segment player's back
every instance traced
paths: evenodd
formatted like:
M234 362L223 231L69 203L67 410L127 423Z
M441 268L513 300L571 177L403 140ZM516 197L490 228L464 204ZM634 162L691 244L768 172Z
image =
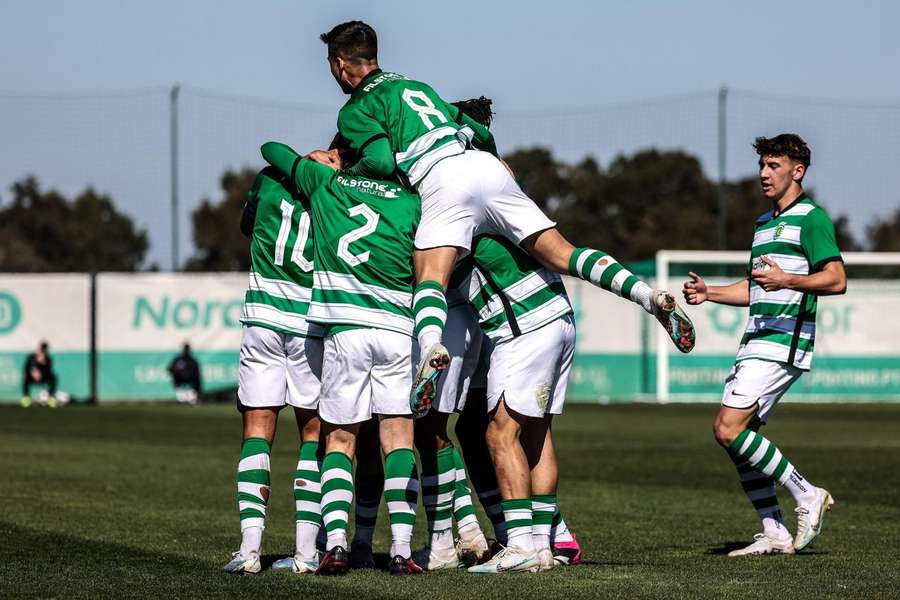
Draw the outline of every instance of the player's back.
M311 196L315 243L315 268L312 300L309 318L315 322L330 325L356 325L390 330L413 335L412 297L414 278L412 259L414 237L420 214L419 196L408 192L396 183L336 173L327 183L319 187Z
M292 185L289 180L276 169L268 166L258 174L250 191L248 201L257 205L250 248L251 267L241 322L250 325L256 325L296 335L321 335L320 328L308 324L305 318L308 309L313 281L312 242L309 200Z
M359 150L378 138L387 136L398 167L414 185L441 159L464 152L474 135L472 129L456 121L449 106L428 84L410 79L396 73L376 71L364 78L339 113L338 128L354 149Z
M469 286L469 300L478 312L482 329L496 344L541 327L560 317L573 312L561 276L544 268L534 259L507 239L497 236L479 236L473 242L472 262L473 266L472 280Z

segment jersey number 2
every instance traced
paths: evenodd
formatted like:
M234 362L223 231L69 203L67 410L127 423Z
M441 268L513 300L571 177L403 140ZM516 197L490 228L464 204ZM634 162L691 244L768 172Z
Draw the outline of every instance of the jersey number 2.
M365 204L362 204L351 207L348 211L351 216L362 216L366 222L361 226L347 233L339 238L337 253L342 260L352 267L355 267L368 261L371 253L367 250L358 254L354 254L350 253L349 248L350 244L374 232L381 216Z
M291 261L303 271L308 272L313 271L313 262L303 257L303 251L309 238L310 230L310 218L309 213L304 211L300 216L297 229L297 236L291 256ZM283 198L280 205L282 218L278 236L276 240L274 262L278 266L282 266L284 262L284 257L291 226L294 205Z

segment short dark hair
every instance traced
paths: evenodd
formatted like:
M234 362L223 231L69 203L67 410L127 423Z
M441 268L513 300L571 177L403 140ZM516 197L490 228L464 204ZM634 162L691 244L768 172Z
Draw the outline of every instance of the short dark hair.
M340 56L354 62L377 60L377 36L375 30L367 24L361 21L349 21L335 26L328 32L320 35L321 41L327 45L329 58Z
M811 153L810 149L806 143L799 135L787 133L778 135L772 138L761 137L757 137L753 146L759 156L786 156L795 161L802 163L807 168L811 163Z
M341 158L342 168L350 168L358 162L359 158L359 153L352 149L348 140L339 132L338 132L333 139L328 148L330 150L337 149Z

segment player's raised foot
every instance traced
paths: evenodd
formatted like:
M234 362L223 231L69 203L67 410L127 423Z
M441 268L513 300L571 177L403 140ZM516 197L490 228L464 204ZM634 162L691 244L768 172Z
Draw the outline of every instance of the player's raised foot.
M441 372L446 369L450 362L450 357L446 348L441 343L435 343L423 352L418 365L410 396L410 407L415 417L419 418L425 416L430 409L436 392L436 388Z
M746 547L729 552L728 556L733 557L774 554L794 554L795 550L792 541L790 537L778 538L770 536L765 533L759 533L754 536L754 542Z
M669 335L678 350L684 353L688 353L694 348L696 337L694 326L684 310L678 305L673 296L669 292L662 290L654 290L652 300L653 314Z
M481 531L475 537L470 540L459 539L456 544L456 553L458 557L459 568L467 568L487 561L491 556L490 547L487 540Z
M389 566L389 571L391 575L401 576L408 575L420 574L424 573L423 568L416 563L412 558L405 558L399 555L395 555L391 560Z
M795 508L798 523L797 530L793 543L794 548L798 552L802 550L807 546L821 533L824 522L825 513L829 511L835 502L828 491L822 488L816 488L813 500L807 504L802 504Z
M531 569L532 572L548 571L553 568L555 563L553 553L550 548L543 548L537 551L538 566Z
M349 569L372 569L376 568L372 546L363 540L352 540L349 556Z
M573 566L581 564L582 560L582 552L576 536L572 534L573 541L561 542L556 542L553 547L554 557L555 562L559 565L566 566Z
M305 558L298 554L293 556L280 559L274 562L271 566L272 570L290 570L295 573L314 573L317 569L319 565L319 561L316 557L310 558Z
M533 551L529 552L513 546L507 546L502 549L489 560L481 565L476 565L466 570L471 573L480 573L495 574L509 572L531 571L539 568L541 564L537 553Z
M316 575L343 575L347 573L349 569L349 559L347 550L341 546L338 546L326 552L319 563L318 567L315 572Z
M441 549L437 549L427 546L413 553L413 561L423 569L427 571L433 571L445 569L454 569L458 567L460 563L455 547Z
M247 575L256 574L261 571L261 564L259 552L251 552L246 555L242 555L240 551L232 553L232 558L223 568L226 572L238 575Z

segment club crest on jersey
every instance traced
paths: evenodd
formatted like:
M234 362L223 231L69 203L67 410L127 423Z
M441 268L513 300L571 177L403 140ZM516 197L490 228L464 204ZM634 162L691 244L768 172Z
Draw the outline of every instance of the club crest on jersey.
M781 221L776 227L773 235L773 239L777 239L783 234L785 227L785 223Z

